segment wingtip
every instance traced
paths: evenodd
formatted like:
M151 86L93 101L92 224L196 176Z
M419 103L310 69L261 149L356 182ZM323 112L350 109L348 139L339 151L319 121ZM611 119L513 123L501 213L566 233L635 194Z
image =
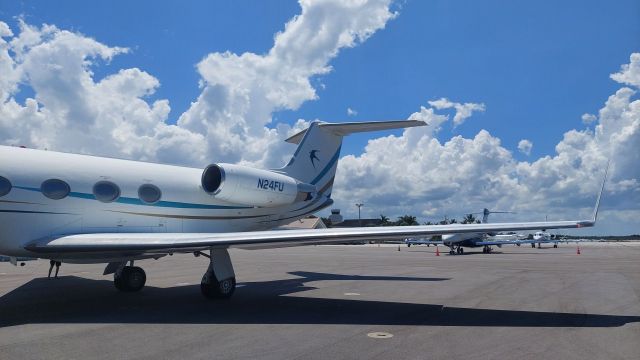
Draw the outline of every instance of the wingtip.
M596 223L599 209L602 195L603 194L608 175L608 173L610 165L610 159L609 159L606 167L604 176L599 193L598 194L592 218L592 226Z

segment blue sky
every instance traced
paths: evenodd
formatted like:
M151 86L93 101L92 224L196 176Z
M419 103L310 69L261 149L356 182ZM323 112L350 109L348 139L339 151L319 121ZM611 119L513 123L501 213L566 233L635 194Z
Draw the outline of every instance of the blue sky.
M607 77L627 60L631 52L640 50L640 2L619 0L612 6L608 1L554 1L532 2L508 1L410 1L394 3L393 8L401 13L387 27L356 48L347 49L331 62L334 72L317 78L326 88L318 90L319 100L305 102L298 111L287 110L275 114L274 119L290 123L300 118L332 121L394 119L405 118L429 100L447 97L453 101L486 103L486 112L478 114L457 129L447 128L440 136L444 138L457 134L471 136L483 128L503 140L503 145L520 157L516 149L519 140L525 138L533 140L532 158L554 153L555 146L567 130L582 127L580 115L598 110L617 85ZM199 94L196 64L208 53L216 51L265 53L272 46L274 33L283 30L285 22L301 11L296 0L219 2L203 1L178 2L136 1L85 2L81 1L1 1L0 19L13 25L20 14L31 24L45 23L80 32L112 46L130 47L132 53L114 58L111 63L94 69L97 78L115 68L138 67L154 75L162 84L154 96L170 99L172 110L169 121L174 121ZM369 136L365 134L351 137L345 144L344 153L360 154ZM347 117L346 107L356 109L357 116Z
M347 216L355 216L354 202L364 202L363 216L415 214L423 221L490 208L517 211L521 214L503 220L559 219L588 213L607 157L614 160L601 233L640 233L636 220L640 213L640 146L639 81L640 51L640 3L636 1L409 1L372 0L352 6L333 0L212 2L126 1L93 2L73 1L0 1L0 33L8 42L10 59L0 58L0 67L8 60L15 71L0 82L0 143L197 166L219 161L238 162L267 167L281 164L294 149L281 140L302 125L296 120L354 121L422 118L441 130L396 131L394 139L380 140L385 134L351 135L344 144L340 163L334 197ZM456 127L452 121L458 110L442 108L429 102L443 98L481 108ZM533 143L530 154L517 150L523 138ZM69 123L82 123L86 132L74 132ZM26 33L41 34L42 40L30 43ZM597 115L588 125L582 121L583 114ZM51 133L50 124L67 127ZM53 31L42 24L56 25Z

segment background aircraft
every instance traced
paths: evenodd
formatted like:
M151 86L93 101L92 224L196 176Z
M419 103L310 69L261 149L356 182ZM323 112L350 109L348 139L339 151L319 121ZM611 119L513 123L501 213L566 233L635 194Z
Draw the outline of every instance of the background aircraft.
M460 254L464 253L464 247L483 247L483 253L490 253L492 250L491 246L501 246L505 244L518 244L518 235L504 235L483 232L481 233L466 233L450 234L442 235L442 240L417 239L413 238L404 240L408 247L412 245L447 245L450 249L450 255ZM491 211L485 208L482 213L483 214L482 223L484 224L488 223L488 218L491 213L511 213L502 211Z
M228 298L234 293L236 282L235 275L228 248L253 249L363 240L397 240L412 237L545 229L589 227L595 225L602 187L591 219L583 220L509 223L363 228L341 228L285 231L269 230L332 205L331 194L343 137L352 133L427 125L423 122L413 120L338 124L314 122L305 130L286 140L298 146L288 164L280 169L266 170L231 164L216 163L201 169L3 146L0 153L0 254L16 257L35 257L73 263L107 263L103 274L113 274L116 288L123 291L137 291L143 288L147 278L144 270L133 265L136 260L162 257L179 251L209 258L209 263L201 282L201 292L209 298Z

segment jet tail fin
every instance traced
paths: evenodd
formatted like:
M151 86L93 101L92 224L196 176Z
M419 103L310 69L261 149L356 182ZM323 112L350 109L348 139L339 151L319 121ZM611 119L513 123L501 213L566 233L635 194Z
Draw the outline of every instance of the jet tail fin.
M305 183L316 185L319 194L330 195L336 170L343 137L352 133L376 131L421 126L427 125L424 121L414 120L403 120L401 121L359 122L343 123L328 123L315 121L306 129L284 140L291 143L298 144L298 147L287 165L279 171Z

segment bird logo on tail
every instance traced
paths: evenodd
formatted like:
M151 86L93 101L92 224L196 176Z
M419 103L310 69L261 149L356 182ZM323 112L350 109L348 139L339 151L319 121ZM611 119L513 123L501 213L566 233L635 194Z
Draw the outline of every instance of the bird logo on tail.
M312 150L309 152L310 160L311 162L315 170L315 168L316 168L314 160L316 160L320 161L321 160L317 157L316 153L320 151L318 150Z

